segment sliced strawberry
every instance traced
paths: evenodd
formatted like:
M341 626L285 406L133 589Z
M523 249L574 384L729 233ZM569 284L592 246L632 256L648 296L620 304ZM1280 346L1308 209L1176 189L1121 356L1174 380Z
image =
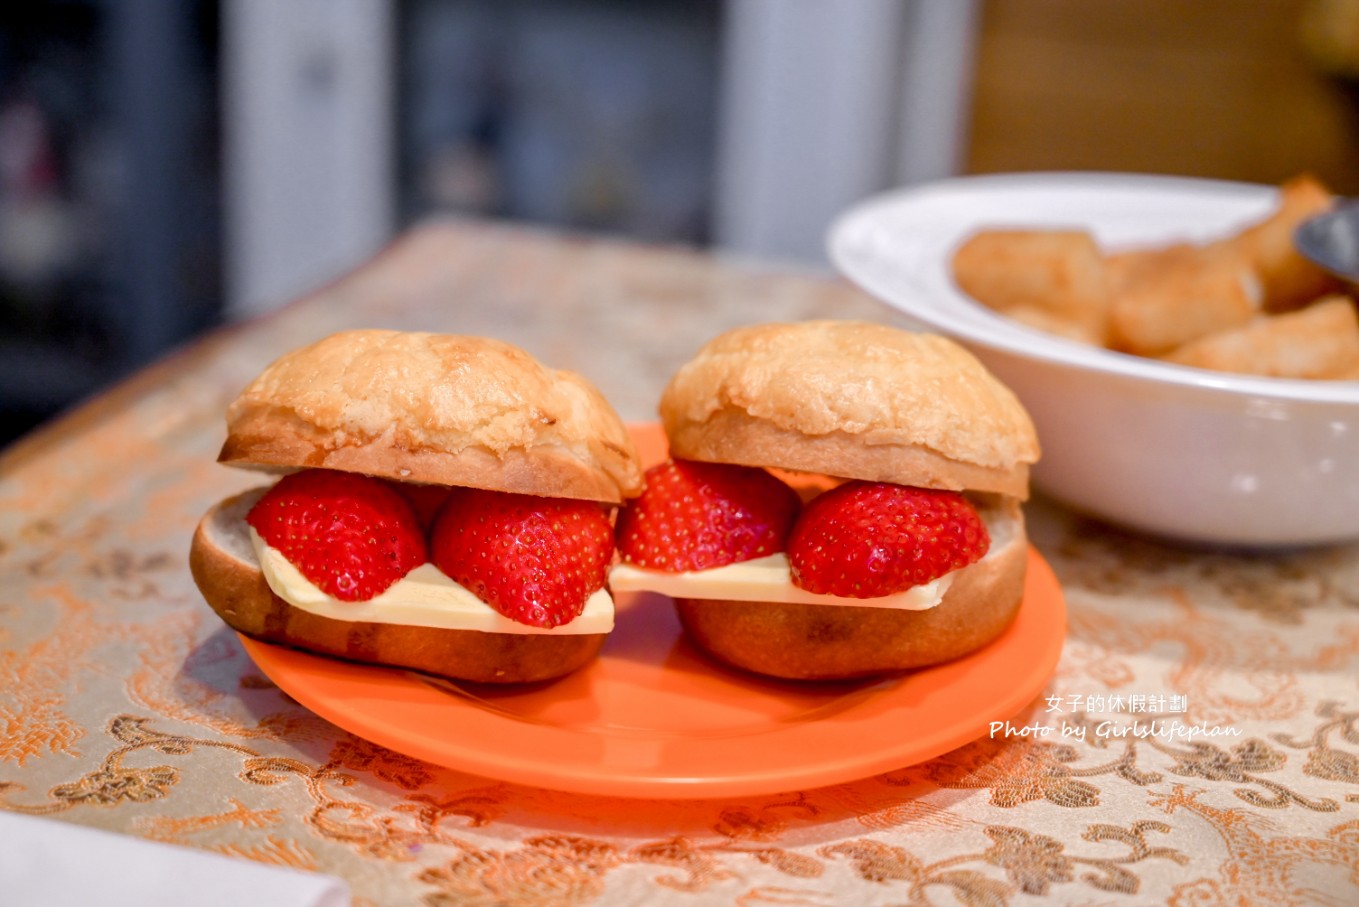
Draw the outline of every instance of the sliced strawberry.
M311 582L330 595L343 601L362 601L373 598L428 558L425 537L411 504L382 480L358 474L317 469L300 471L283 477L253 506L246 519L267 544L277 550Z
M811 592L853 598L881 597L920 585L981 559L990 546L988 531L971 503L959 493L880 483L856 481L831 489L808 503L789 536L788 551L794 584Z
M764 470L752 467L675 459L647 470L645 492L620 512L617 528L618 546L623 559L638 566L670 572L698 571L784 551L787 534L801 504L795 490Z
M549 628L568 623L581 613L588 597L603 586L614 549L612 526L605 509L598 503L473 489L457 489L436 517L431 540L431 558L435 566L504 616L528 625Z

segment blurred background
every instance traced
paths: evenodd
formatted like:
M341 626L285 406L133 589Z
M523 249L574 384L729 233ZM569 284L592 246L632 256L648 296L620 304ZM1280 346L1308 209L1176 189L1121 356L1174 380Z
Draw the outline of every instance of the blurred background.
M213 326L266 312L363 260L413 220L445 213L501 219L691 246L809 269L827 268L822 242L830 218L855 200L890 187L959 174L1069 169L1156 172L1273 183L1309 170L1342 194L1359 190L1359 0L760 0L29 0L0 10L0 445Z

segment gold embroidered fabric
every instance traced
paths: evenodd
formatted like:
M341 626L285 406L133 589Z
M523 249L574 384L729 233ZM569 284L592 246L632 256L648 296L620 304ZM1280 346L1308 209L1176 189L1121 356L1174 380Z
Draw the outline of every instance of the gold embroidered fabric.
M352 736L298 706L266 679L197 595L185 561L191 529L209 504L258 480L215 464L227 401L272 357L332 331L363 326L489 334L515 342L554 366L578 370L600 386L627 420L650 421L664 380L708 337L743 322L816 317L895 319L894 314L839 281L735 265L693 253L460 222L434 222L412 231L363 269L272 316L211 335L9 450L0 461L0 808L345 878L358 905L546 905L1134 904L1359 904L1359 545L1257 555L1185 550L1082 520L1038 498L1028 509L1034 541L1065 587L1070 631L1056 676L1032 706L990 735L932 761L829 788L719 800L644 802L525 788L424 763Z

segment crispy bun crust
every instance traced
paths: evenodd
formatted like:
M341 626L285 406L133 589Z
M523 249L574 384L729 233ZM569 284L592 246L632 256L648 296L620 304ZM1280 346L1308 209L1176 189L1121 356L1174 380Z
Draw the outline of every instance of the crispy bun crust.
M692 642L719 660L739 668L774 677L801 680L850 679L916 668L951 660L975 650L999 636L1013 621L1022 599L1028 554L1022 514L1017 501L1010 499L999 517L1008 527L984 559L960 571L939 605L924 612L874 607L680 599L674 602L684 631Z
M285 355L266 368L227 409L228 436L218 459L229 465L273 470L318 467L357 472L415 482L478 487L520 493L618 503L641 492L642 470L634 444L619 417L599 391L575 373L549 369L515 346L488 338L397 331L363 330L338 333Z
M660 401L660 414L674 457L769 467L943 489L989 491L1026 499L1030 466L1040 455L1035 429L1019 400L969 353L946 338L864 322L812 321L736 328L711 340L671 380Z
M551 635L507 634L334 620L294 607L273 593L259 568L245 530L244 517L259 495L255 491L223 500L202 518L191 541L190 569L202 596L230 628L260 640L361 663L404 668L455 680L496 683L519 683L547 680L567 674L591 661L602 647L606 634Z

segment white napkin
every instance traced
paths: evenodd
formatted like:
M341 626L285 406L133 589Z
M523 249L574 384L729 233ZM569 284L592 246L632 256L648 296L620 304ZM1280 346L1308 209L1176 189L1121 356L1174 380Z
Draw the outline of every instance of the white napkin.
M272 866L66 823L0 811L0 904L16 907L170 907L241 907L349 907L349 886L338 878Z

